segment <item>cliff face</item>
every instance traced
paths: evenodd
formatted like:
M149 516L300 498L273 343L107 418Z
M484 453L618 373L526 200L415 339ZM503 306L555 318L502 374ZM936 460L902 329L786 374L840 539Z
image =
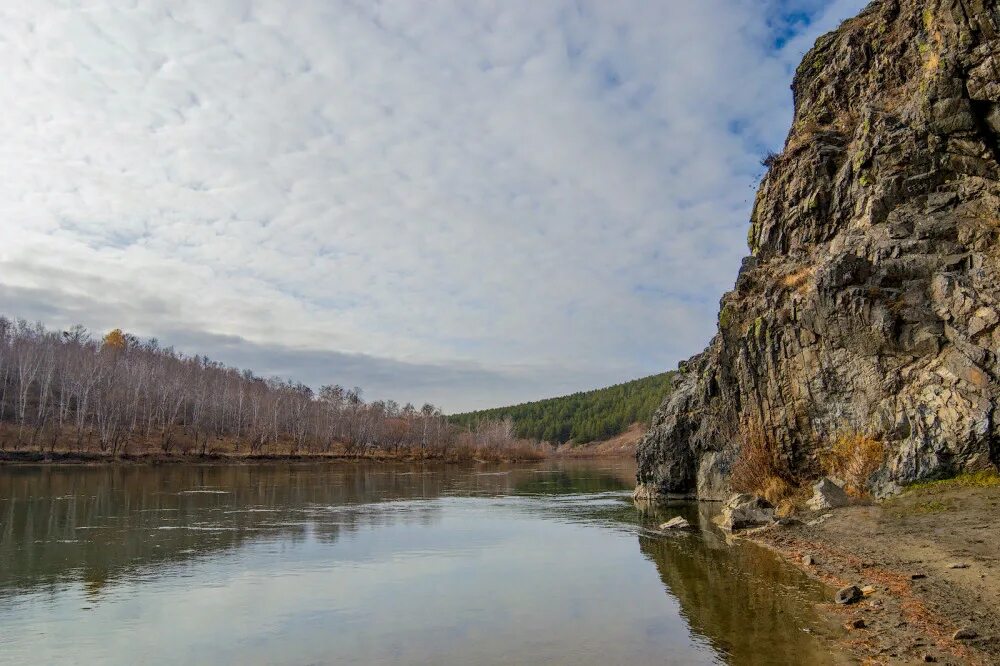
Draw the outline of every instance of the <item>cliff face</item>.
M640 495L695 494L706 499L723 498L747 428L763 434L781 465L803 479L819 472L819 454L838 437L860 433L885 443L887 459L872 481L875 492L889 493L901 482L997 464L1000 453L998 398L1000 326L1000 4L995 0L880 0L818 41L799 67L793 83L795 115L783 152L775 158L757 194L748 239L752 255L745 259L733 291L722 297L718 332L707 349L684 364L674 392L659 410L638 449Z

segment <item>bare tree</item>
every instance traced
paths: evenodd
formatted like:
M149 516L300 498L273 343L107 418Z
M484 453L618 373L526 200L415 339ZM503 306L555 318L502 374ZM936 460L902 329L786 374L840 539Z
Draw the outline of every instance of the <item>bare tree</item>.
M349 455L384 454L434 456L450 456L458 442L472 455L479 449L492 455L517 443L511 421L487 421L461 437L439 408L427 403L420 408L390 400L364 401L362 390L329 383L316 394L302 383L257 377L251 372L228 367L202 356L185 356L152 340L143 341L118 329L97 340L81 325L56 334L39 325L0 317L0 449L9 442L5 434L14 431L16 446L22 446L30 431L29 445L42 449L44 438L53 452L59 443L81 452L95 440L98 450L114 455L152 446L169 453L178 445L207 455L214 442L228 442L231 450L263 453L340 452Z

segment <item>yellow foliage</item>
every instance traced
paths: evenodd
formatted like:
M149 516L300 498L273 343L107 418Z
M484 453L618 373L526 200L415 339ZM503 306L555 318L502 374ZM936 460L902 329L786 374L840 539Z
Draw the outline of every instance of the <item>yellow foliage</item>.
M120 328L115 328L104 336L102 342L104 347L114 349L124 349L126 346L126 336Z
M856 433L838 435L829 451L820 454L820 461L826 473L844 480L847 492L852 495L859 496L866 494L867 485L872 476L884 463L886 455L886 448L883 442L869 435Z

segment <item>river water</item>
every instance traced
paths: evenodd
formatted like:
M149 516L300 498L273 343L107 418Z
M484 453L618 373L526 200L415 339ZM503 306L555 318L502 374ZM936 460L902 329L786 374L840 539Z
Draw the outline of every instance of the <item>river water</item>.
M708 523L712 505L683 504L640 510L629 499L635 473L632 462L601 460L476 467L361 463L230 465L0 467L0 663L164 664L809 664L829 662L813 605L830 593L759 546L730 543ZM696 533L663 536L648 529L677 514L702 528Z

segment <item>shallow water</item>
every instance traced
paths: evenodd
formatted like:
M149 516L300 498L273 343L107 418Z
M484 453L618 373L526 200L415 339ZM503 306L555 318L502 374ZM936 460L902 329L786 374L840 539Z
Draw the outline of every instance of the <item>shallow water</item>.
M629 500L635 466L627 461L556 461L531 465L476 467L348 463L131 467L0 467L0 663L409 664L780 664L825 663L831 659L814 633L819 626L812 607L827 592L765 550L749 544L730 545L708 523L711 505L680 504L641 512ZM679 513L703 528L698 533L662 536L647 529Z

